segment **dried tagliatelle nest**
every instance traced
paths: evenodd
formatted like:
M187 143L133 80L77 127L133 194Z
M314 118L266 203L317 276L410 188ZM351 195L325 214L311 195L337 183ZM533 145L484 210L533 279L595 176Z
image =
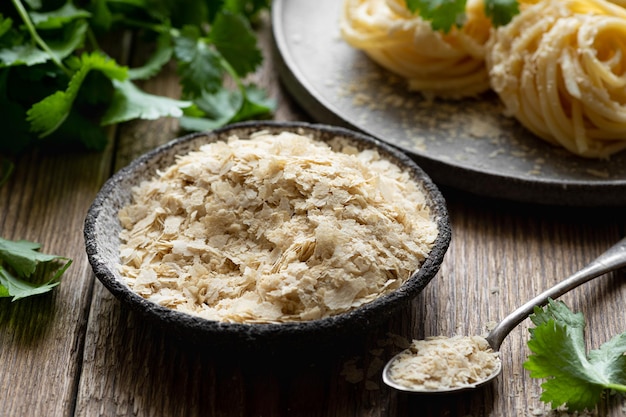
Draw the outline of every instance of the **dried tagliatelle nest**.
M120 271L132 291L163 306L217 321L251 323L298 321L322 318L354 309L398 287L418 269L433 245L438 231L419 185L405 172L373 150L359 151L351 146L331 146L294 133L269 134L261 131L248 138L231 137L227 140L204 145L198 150L178 157L175 164L133 190L133 202L119 211L121 225Z

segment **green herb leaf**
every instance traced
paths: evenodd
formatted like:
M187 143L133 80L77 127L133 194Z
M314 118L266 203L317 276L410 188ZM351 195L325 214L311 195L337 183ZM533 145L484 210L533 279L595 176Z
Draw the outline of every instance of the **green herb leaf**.
M11 296L7 287L1 284L0 285L0 298L6 298Z
M211 130L225 125L229 123L254 118L268 117L275 108L275 102L267 97L264 91L253 85L243 87L239 90L230 91L223 89L214 94L204 92L201 97L194 101L194 106L185 111L186 116L180 118L180 124L183 129L194 131L200 131Z
M114 22L113 14L109 8L107 0L92 0L90 12L92 15L90 21L95 31L100 32L106 32L111 29Z
M104 150L108 142L108 138L105 132L98 123L91 119L80 114L76 109L72 109L65 122L51 135L46 139L60 145L65 145L70 146L77 142L82 143L86 149L98 151Z
M276 107L276 103L265 94L267 93L255 85L247 85L245 88L244 102L235 116L231 121L231 122L249 119L255 119L269 117Z
M486 0L485 5L485 10L486 14L491 20L495 27L502 26L507 24L511 21L513 17L519 13L519 5L517 0Z
M55 255L46 254L39 252L40 247L38 243L23 240L17 241L11 241L0 238L0 297L12 297L14 301L27 297L47 292L57 285L62 275L72 263L70 259ZM43 283L32 282L34 277L38 271L42 274Z
M243 103L243 97L240 91L230 91L226 89L222 89L217 92L212 94L207 92L203 92L200 97L194 100L195 107L189 110L199 109L201 112L201 117L184 117L180 119L181 127L187 130L197 131L210 130L225 125L236 115Z
M6 18L0 14L0 38L6 34L12 27L13 22L11 18Z
M171 44L171 39L169 34L162 34L158 39L156 45L156 49L148 61L143 66L131 69L129 69L128 74L129 79L134 80L146 80L158 74L164 65L170 61L173 54L173 48Z
M27 113L27 121L31 123L31 131L39 133L39 137L44 137L50 134L58 128L66 119L69 115L74 101L85 78L90 70L98 70L113 80L117 80L126 78L127 72L126 68L118 66L114 61L98 53L89 54L85 53L80 58L72 61L75 71L69 83L67 90L63 91L58 91L32 106Z
M609 389L626 392L626 333L617 336L596 350L586 353L584 334L585 321L582 313L572 313L564 303L550 300L545 310L537 307L531 318L536 327L530 329L531 337L527 345L533 353L523 365L529 371L532 378L548 378L542 385L541 400L552 405L552 409L565 404L570 411L592 410L600 400L604 392Z
M48 292L53 288L59 284L59 282L49 281L43 284L33 284L15 277L6 270L0 267L0 297L12 297L14 301L30 296L36 295Z
M83 21L79 21L66 26L65 30L63 32L63 36L60 38L48 41L48 45L51 51L56 55L59 60L61 60L71 55L75 50L83 45L88 28L87 22Z
M16 271L19 276L25 277L33 274L39 262L49 262L57 258L55 255L50 255L38 252L41 246L40 244L33 242L23 240L19 241L11 241L0 238L0 259Z
M223 126L227 123L222 120L214 120L207 118L203 116L183 116L179 119L180 127L181 129L192 132L196 132L209 131Z
M102 125L107 125L126 121L139 118L140 119L154 120L163 117L180 117L183 113L182 109L191 105L190 101L182 101L154 95L143 92L130 81L120 81L114 80L113 84L115 91L111 105L101 120Z
M222 81L224 73L219 54L209 47L205 39L201 38L199 29L195 27L186 27L182 32L180 36L175 39L175 44L174 49L175 55L178 60L178 73L181 78L180 82L183 88L183 93L188 97L194 97L201 96L203 91L215 92L222 88Z
M37 12L31 12L30 17L34 25L39 29L55 29L63 27L67 23L74 20L84 18L88 18L92 15L87 11L76 7L70 2L66 3L58 9L50 12L41 13Z
M406 0L408 9L413 13L418 13L421 18L430 22L433 29L437 31L449 32L454 26L461 27L465 20L465 12L466 0Z
M33 44L28 44L24 45L18 45L0 50L0 67L5 66L25 65L30 66L43 63L50 59L49 54L39 49Z
M407 7L412 13L416 13L425 20L431 22L432 29L447 33L454 27L462 27L466 19L465 11L466 5L466 0L406 0ZM519 11L518 0L485 0L485 15L490 18L494 26L501 26L507 24Z
M42 6L41 1L43 0L24 0L26 4L27 4L32 8L36 10L40 9Z
M250 27L249 23L243 16L227 12L218 14L215 20L210 33L210 38L216 48L240 77L242 77L254 71L262 62L262 54L256 44L256 38Z

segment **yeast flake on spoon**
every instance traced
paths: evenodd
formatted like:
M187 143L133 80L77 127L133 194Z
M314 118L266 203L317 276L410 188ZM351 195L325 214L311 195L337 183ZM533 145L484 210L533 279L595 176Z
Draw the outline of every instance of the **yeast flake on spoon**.
M527 302L508 315L493 328L486 337L478 336L435 337L422 341L414 340L409 348L393 357L383 369L383 380L388 386L402 391L416 393L449 393L477 388L495 379L501 372L502 368L499 356L499 349L505 337L520 323L534 312L535 308L549 303L556 298L592 279L626 266L626 238L623 238L582 269ZM449 377L450 372L457 374L454 378Z

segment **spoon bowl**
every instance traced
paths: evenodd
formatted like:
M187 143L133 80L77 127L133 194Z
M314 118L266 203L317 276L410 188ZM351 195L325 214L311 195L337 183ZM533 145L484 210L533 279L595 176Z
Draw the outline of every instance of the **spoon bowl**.
M626 266L626 238L623 238L582 269L542 293L531 299L508 315L495 326L485 338L489 346L493 351L498 352L503 341L512 330L533 312L535 307L547 304L549 300L557 298L575 288L597 277ZM414 387L402 384L395 380L391 375L391 367L408 350L405 350L391 358L384 368L382 377L385 384L400 391L415 393L440 394L451 393L474 389L493 381L502 371L501 361L498 362L493 372L484 379L463 385L433 389L424 389L420 387Z
M501 361L497 361L496 366L492 373L487 377L477 382L441 389L433 390L419 389L399 383L391 376L391 367L398 359L399 361L406 350L397 354L388 361L383 369L382 377L385 384L397 390L412 393L435 394L451 394L478 388L489 383L500 375L502 371L502 366Z

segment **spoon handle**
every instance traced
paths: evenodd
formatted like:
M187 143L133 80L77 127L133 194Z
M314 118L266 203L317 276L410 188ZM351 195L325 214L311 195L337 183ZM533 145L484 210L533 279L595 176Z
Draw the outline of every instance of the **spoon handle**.
M626 237L618 242L586 266L566 279L533 298L518 308L507 316L492 329L486 339L494 350L499 350L500 346L504 339L516 326L533 312L535 306L542 306L548 303L548 299L554 299L590 280L606 273L620 268L626 266Z

